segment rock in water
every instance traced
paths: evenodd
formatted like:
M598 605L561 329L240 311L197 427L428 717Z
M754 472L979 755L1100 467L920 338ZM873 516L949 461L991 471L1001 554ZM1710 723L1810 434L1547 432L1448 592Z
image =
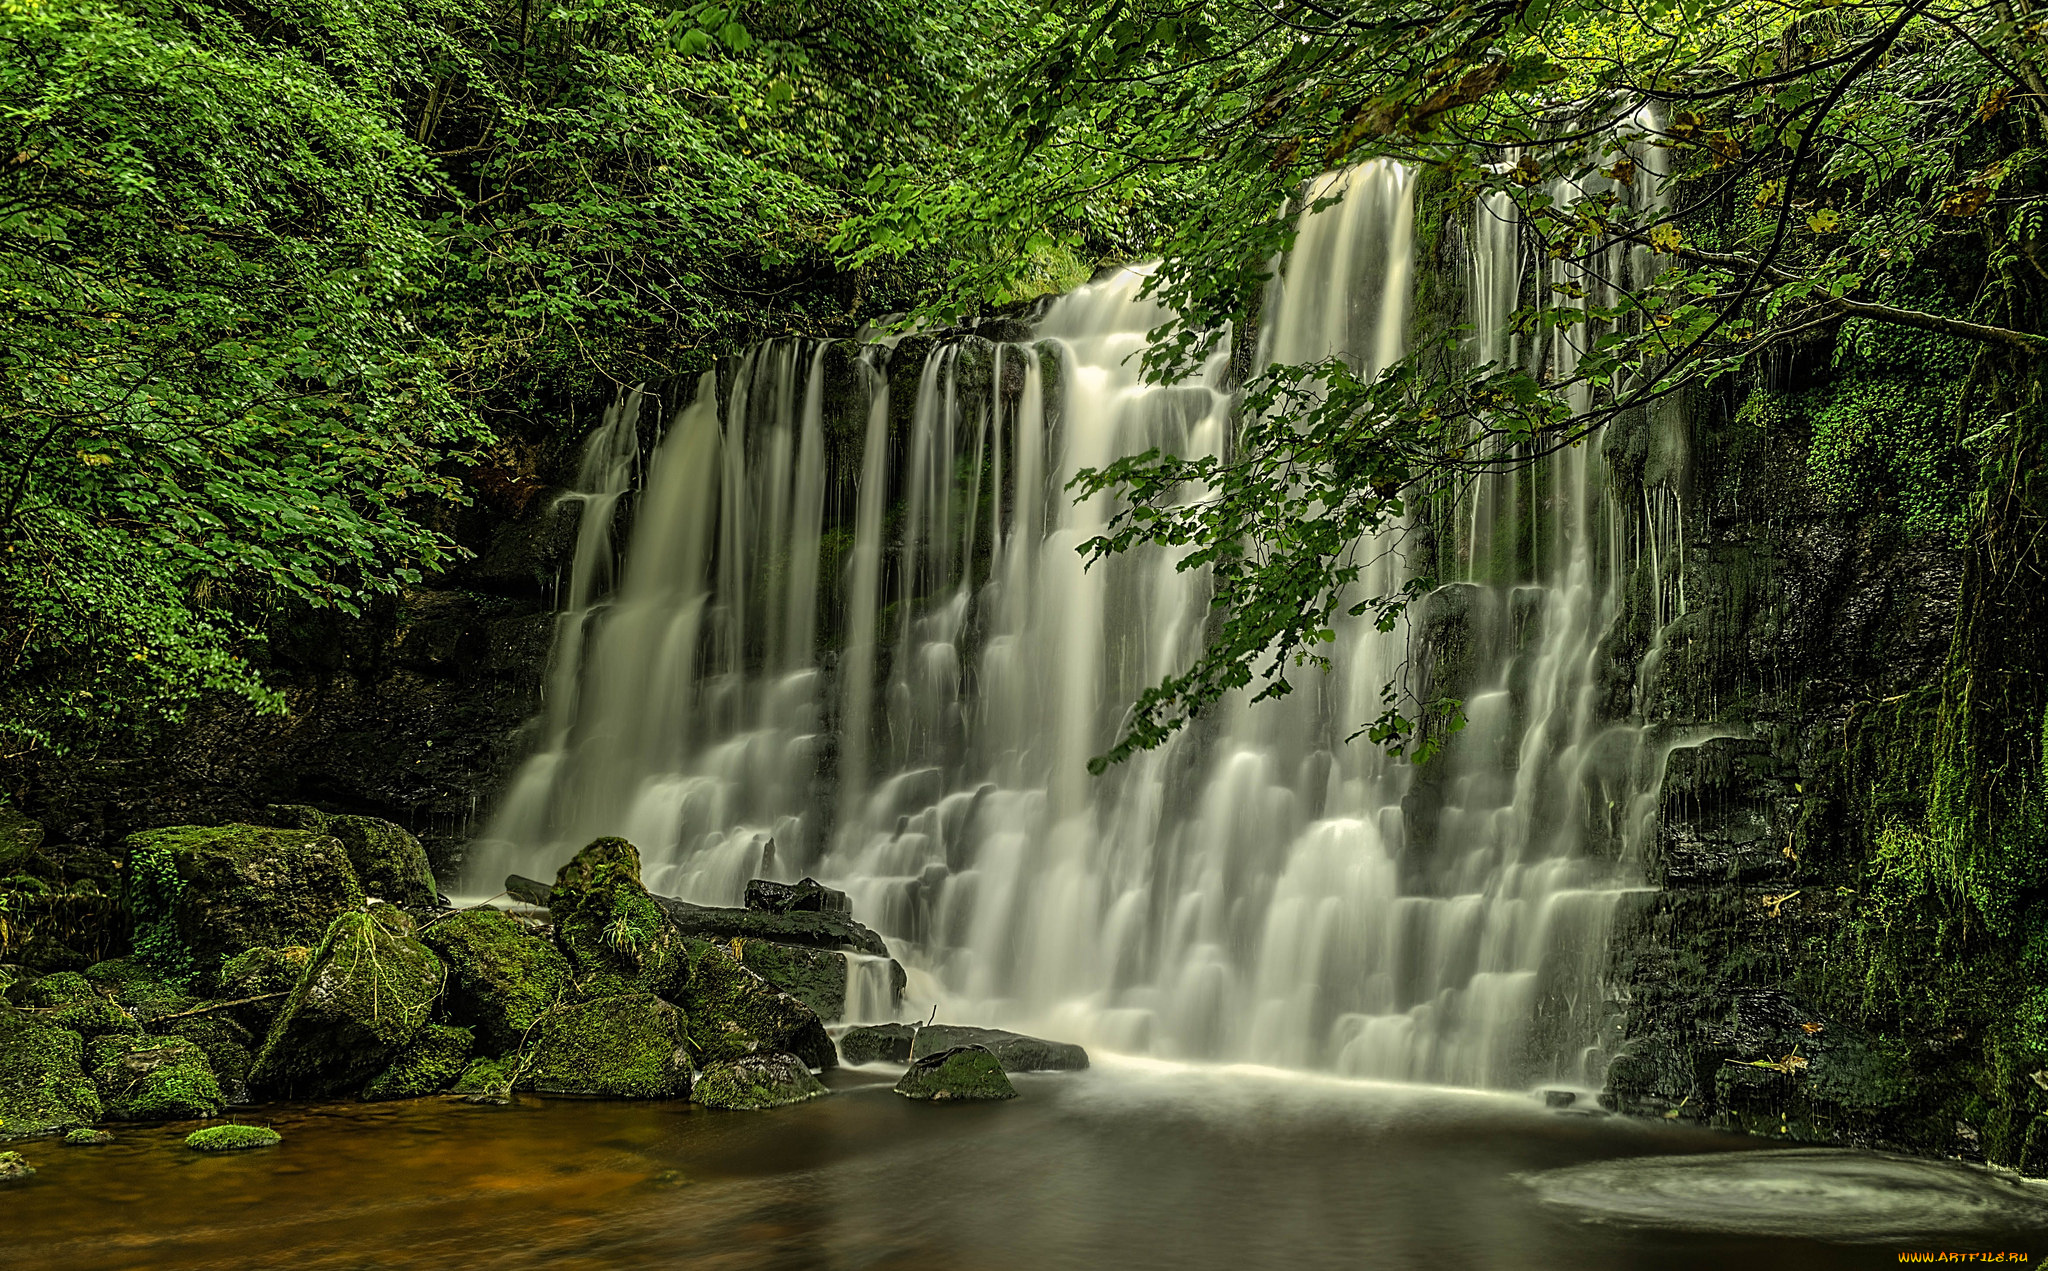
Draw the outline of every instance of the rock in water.
M550 884L514 874L506 877L504 890L511 898L525 904L545 909L550 907L552 900L552 888Z
M1049 1041L1001 1030L938 1024L919 1029L911 1053L912 1060L962 1046L982 1047L994 1054L1007 1072L1060 1071L1085 1070L1090 1064L1085 1050L1077 1045Z
M937 1101L982 1101L1015 1098L1017 1093L994 1054L980 1046L960 1046L915 1059L894 1089L896 1093L914 1099Z
M876 933L844 914L800 911L778 914L742 908L708 907L657 895L652 898L663 910L673 926L684 935L707 939L757 939L815 948L854 951L882 957L890 956L886 943Z
M844 1016L848 974L845 955L831 951L775 943L770 941L733 939L731 945L742 964L776 988L798 999L823 1020L836 1020Z
M80 1128L68 1132L61 1138L64 1144L72 1146L98 1146L113 1142L115 1137L110 1131L87 1128Z
M398 1056L391 1065L364 1088L362 1097L367 1101L419 1098L448 1089L463 1073L474 1043L471 1029L429 1023Z
M316 945L339 914L362 907L364 898L344 845L331 835L246 825L181 827L137 833L126 840L132 870L147 872L169 866L177 880L168 915L137 913L139 949L147 929L167 918L176 936L190 952L199 971L212 972L222 960L258 946L278 948Z
M75 1032L45 1025L22 1011L0 1008L0 1139L38 1135L91 1123L102 1115L102 1102L83 1068L84 1040Z
M750 1055L709 1066L697 1079L691 1098L705 1106L737 1110L757 1110L802 1102L829 1093L800 1059L789 1054L772 1052Z
M410 909L431 910L438 906L436 886L424 847L415 837L395 823L371 817L347 815L327 816L325 832L342 841L364 894Z
M270 1146L281 1142L281 1134L266 1127L239 1125L221 1125L198 1130L188 1135L184 1141L187 1148L207 1152L231 1152Z
M688 978L677 999L689 1013L693 1025L691 1035L703 1062L711 1063L763 1052L783 1052L795 1055L809 1067L822 1069L837 1066L837 1054L817 1014L796 998L780 991L743 965L726 946L693 939L688 943Z
M627 994L557 1008L545 1017L515 1083L521 1088L545 1093L657 1099L686 1097L690 1091L693 1070L686 1043L689 1021L681 1009L650 994Z
M33 1176L36 1172L32 1165L19 1152L0 1152L0 1183L24 1180Z
M219 1115L225 1105L221 1089L202 1049L183 1037L107 1035L92 1044L93 1074L109 1119L149 1121L201 1119Z
M851 914L851 900L846 893L825 886L807 877L795 884L786 884L763 879L750 880L746 886L744 904L747 909L770 913L814 912L836 914Z
M480 1058L469 1063L451 1089L451 1093L463 1096L467 1102L502 1104L509 1102L513 1081L513 1071L517 1066L517 1059L499 1060Z
M538 1020L570 989L570 963L556 947L499 910L481 907L455 913L434 921L422 930L420 938L442 958L448 970L446 1004L452 1018L472 1025L486 1053L505 1054L521 1046Z
M649 993L668 997L684 971L684 943L640 881L639 853L631 843L619 838L600 838L584 848L559 872L550 903L556 938L568 956L578 993L587 998L629 993Z
M314 1099L353 1092L387 1067L424 1026L443 983L444 969L438 957L415 937L413 920L391 905L337 916L309 961L305 972L273 1024L250 1072L250 1086L261 1095Z
M851 1028L839 1037L839 1051L845 1062L851 1064L888 1063L908 1064L911 1059L913 1039L917 1030L914 1025L899 1023L886 1024Z

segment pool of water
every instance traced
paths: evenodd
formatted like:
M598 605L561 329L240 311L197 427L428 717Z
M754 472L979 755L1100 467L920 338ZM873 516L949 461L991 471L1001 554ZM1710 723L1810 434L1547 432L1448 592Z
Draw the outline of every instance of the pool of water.
M211 1157L181 1147L188 1126L129 1127L105 1148L26 1144L37 1177L0 1191L0 1266L27 1268L733 1268L1172 1268L1807 1268L1897 1266L1900 1250L2005 1251L2048 1257L2048 1190L1966 1167L1797 1150L1677 1126L1555 1113L1521 1097L1344 1081L1240 1068L1199 1068L1110 1059L1087 1073L1018 1077L1021 1099L993 1106L917 1105L890 1093L894 1073L860 1069L831 1074L832 1097L768 1113L722 1113L688 1105L530 1099L490 1108L448 1100L254 1109L240 1119L273 1125L286 1136L278 1148Z

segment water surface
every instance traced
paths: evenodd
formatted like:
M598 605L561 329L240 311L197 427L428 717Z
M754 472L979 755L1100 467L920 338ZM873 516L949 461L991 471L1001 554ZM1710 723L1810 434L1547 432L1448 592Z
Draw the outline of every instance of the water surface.
M1679 1127L1551 1113L1521 1097L1116 1060L1083 1074L1018 1077L1021 1099L997 1106L931 1107L894 1096L885 1071L835 1072L832 1097L770 1113L721 1113L686 1104L527 1099L503 1108L439 1099L372 1105L278 1106L241 1119L274 1124L286 1137L279 1148L225 1156L193 1154L179 1143L188 1126L131 1127L103 1149L28 1144L38 1177L0 1193L4 1262L10 1268L574 1268L1172 1268L1815 1268L1896 1266L1898 1248L2027 1249L2026 1232L2048 1230L2031 1188L1958 1167L1903 1164L1924 1173L1900 1184L1883 1158L1861 1156L1861 1173L1761 1149L1752 1141ZM1884 1232L1887 1244L1857 1243L1788 1180L1816 1179L1834 1211L1889 1188L1924 1230ZM1908 1204L1936 1178L1942 1203ZM1710 1183L1675 1182L1694 1166Z

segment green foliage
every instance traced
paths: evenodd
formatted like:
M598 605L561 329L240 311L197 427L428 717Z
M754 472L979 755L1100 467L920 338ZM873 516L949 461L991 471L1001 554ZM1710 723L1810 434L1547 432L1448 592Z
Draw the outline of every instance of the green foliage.
M174 909L186 886L177 869L174 842L167 837L140 840L130 853L126 877L128 906L132 917L132 956L142 967L179 987L187 988L198 973L197 959L178 931Z

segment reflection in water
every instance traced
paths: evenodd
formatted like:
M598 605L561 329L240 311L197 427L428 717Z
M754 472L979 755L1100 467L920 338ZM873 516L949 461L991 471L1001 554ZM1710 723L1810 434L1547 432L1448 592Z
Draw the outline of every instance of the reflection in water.
M1514 1097L1113 1059L1086 1074L1019 1077L1020 1101L988 1108L914 1105L889 1093L890 1073L834 1073L835 1097L771 1113L726 1114L687 1105L528 1099L505 1109L449 1101L277 1109L280 1148L215 1158L182 1149L183 1126L128 1128L106 1149L29 1143L38 1177L0 1193L9 1271L60 1268L687 1268L1249 1268L1810 1268L1871 1266L1869 1249L1817 1243L1799 1233L1842 1234L1819 1203L1785 1205L1769 1229L1742 1220L1784 1193L1786 1155L1678 1127L1552 1114ZM1895 1233L1942 1248L2027 1248L2015 1211L1898 1205L1930 1229ZM1799 1176L1828 1177L1826 1206L1889 1187L1880 1158L1835 1153L1799 1163ZM1581 1220L1579 1211L1543 1201L1621 1194L1634 1220L1669 1210L1694 1228L1683 1234ZM1953 1197L1982 1184L1960 1168L1912 1162L1914 1192ZM1726 1211L1734 1233L1699 1229Z

